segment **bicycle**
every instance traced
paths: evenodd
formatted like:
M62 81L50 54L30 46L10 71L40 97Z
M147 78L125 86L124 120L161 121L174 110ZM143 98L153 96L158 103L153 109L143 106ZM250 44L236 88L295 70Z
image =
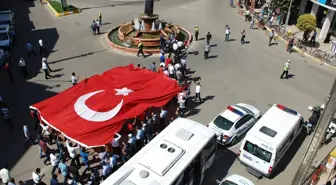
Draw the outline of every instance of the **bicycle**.
M315 49L312 53L312 55L320 60L322 62L319 64L323 65L324 59L326 53L323 53L323 51L318 49Z

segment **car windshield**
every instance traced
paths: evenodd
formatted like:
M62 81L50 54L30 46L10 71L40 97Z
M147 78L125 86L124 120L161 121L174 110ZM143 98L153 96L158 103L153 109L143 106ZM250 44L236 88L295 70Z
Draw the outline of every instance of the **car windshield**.
M234 105L237 107L245 111L246 112L248 112L252 114L254 113L250 110L244 107L239 105Z
M270 162L272 155L273 154L268 151L262 148L261 148L258 146L249 142L250 141L246 141L245 145L244 146L244 150L256 157L258 157L258 158L267 162Z
M0 33L0 41L4 41L9 39L8 36L8 34L6 33Z
M227 180L226 180L219 185L239 185L231 181Z
M221 129L225 130L229 130L233 125L234 123L219 115L219 117L218 115L214 121L213 121L215 125Z

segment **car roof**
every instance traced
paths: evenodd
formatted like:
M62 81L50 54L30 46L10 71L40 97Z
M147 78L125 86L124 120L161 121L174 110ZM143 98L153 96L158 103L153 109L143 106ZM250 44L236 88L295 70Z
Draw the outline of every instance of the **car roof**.
M11 16L13 15L10 14L0 14L0 21L7 20L11 20Z
M241 109L238 107L233 105L229 105L221 114L220 112L220 116L224 117L225 118L234 123L239 120L239 118L248 113L242 109ZM229 107L231 107L236 110L235 111L229 110Z
M235 174L232 175L224 179L223 182L226 180L232 181L233 182L239 185L254 185L254 183L253 183L248 179L242 176Z
M0 33L9 32L9 25L0 25Z

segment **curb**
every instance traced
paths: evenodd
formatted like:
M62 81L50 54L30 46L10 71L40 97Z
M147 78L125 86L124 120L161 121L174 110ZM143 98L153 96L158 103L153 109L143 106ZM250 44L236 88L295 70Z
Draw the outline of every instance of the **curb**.
M56 12L56 10L51 6L49 2L46 2L48 7L49 7L56 17L60 17L69 15L74 14L76 14L80 12L79 9L77 9L70 11L65 11L61 13ZM45 0L44 1L45 3Z
M113 43L109 38L110 33L118 28L123 25L118 25L120 26L117 26L108 31L105 35L105 39L106 39L108 45L112 48L125 53L132 53L136 54L138 52L138 48L130 48L118 45ZM142 51L146 54L159 54L160 52L160 50L158 49L145 49ZM189 44L190 45L193 40L193 36L191 34L188 30L184 28L179 26L179 28L186 32L188 34L189 38L188 40Z

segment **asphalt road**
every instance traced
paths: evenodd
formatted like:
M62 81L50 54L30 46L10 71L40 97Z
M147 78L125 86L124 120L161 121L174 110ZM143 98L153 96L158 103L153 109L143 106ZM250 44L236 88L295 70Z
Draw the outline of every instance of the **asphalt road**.
M202 97L209 97L203 104L192 107L187 117L206 124L229 104L244 102L255 106L263 113L269 108L269 104L279 103L296 110L306 117L309 117L308 106L321 104L329 91L336 74L334 70L316 63L298 55L286 53L284 43L279 44L268 47L268 39L262 30L249 30L249 23L245 21L237 14L237 10L229 7L228 2L219 0L161 0L155 4L154 12L159 14L161 19L167 20L193 31L195 24L199 25L201 38L210 30L213 37L210 44L214 44L210 53L211 59L203 60L203 50L204 40L192 43L191 50L200 51L200 55L188 55L188 65L195 71L194 76L202 78ZM102 11L104 25L102 29L103 33L115 26L129 21L144 11L143 4L138 2L99 0L95 1L87 0L71 0L67 3L83 8L80 14L59 18L54 18L49 10L37 1L11 0L5 0L4 7L11 7L17 14L17 35L18 41L14 47L13 58L16 63L20 57L26 57L25 46L26 41L30 40L37 49L38 39L42 37L48 50L53 52L46 55L52 69L57 69L56 78L49 80L44 80L44 74L40 72L41 54L26 61L32 78L25 83L16 66L13 67L16 85L10 85L6 73L2 72L0 94L9 105L17 127L11 132L1 118L0 131L0 147L4 150L0 154L0 165L7 162L10 166L12 176L19 180L30 180L32 171L37 167L41 167L46 174L44 181L49 183L51 167L44 167L38 156L38 149L35 145L27 149L23 149L23 141L22 124L32 124L27 106L52 96L70 87L70 76L73 71L79 74L81 79L106 70L112 67L132 63L148 66L152 61L158 61L157 57L141 58L120 54L110 50L106 45L104 35L92 36L89 27L92 21L98 18L98 13ZM219 179L231 174L239 174L248 178L258 185L272 184L277 185L289 184L297 169L308 143L309 138L297 140L282 162L282 166L273 179L257 179L249 174L237 160L235 155L240 145L238 144L229 148L219 148L214 165L205 178L205 184L215 184L214 180ZM283 69L284 64L289 58L292 62L290 72L292 78L280 81L279 77ZM233 41L224 43L224 31L225 25L230 25ZM246 28L248 44L240 44L240 32Z

